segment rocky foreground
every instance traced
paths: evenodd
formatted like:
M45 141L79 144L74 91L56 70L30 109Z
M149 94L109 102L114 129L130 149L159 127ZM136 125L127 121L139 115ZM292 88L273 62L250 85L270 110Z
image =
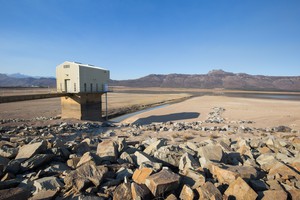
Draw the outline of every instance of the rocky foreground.
M1 121L0 162L0 199L139 199L191 199L300 199L300 142L299 131L284 126L262 129L257 129L250 125L256 122L246 121L227 122L222 116L224 108L214 108L205 122L182 123L174 122L160 123L145 125L122 124L115 127L103 127L111 124L85 123L60 123L43 126L30 126L25 123L17 126L5 125L12 120ZM191 138L179 139L180 133L193 131L193 137L206 133L213 137L206 137L197 143ZM133 140L146 132L153 132L154 137L141 140ZM179 134L175 137L162 137L166 132ZM122 135L117 132L126 133Z

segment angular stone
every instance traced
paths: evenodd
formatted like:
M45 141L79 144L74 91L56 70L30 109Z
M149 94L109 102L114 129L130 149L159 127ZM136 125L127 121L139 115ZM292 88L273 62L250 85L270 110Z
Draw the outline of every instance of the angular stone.
M198 191L199 195L199 200L213 199L216 200L222 200L222 195L220 191L210 182L209 181L207 182L202 186L196 189Z
M180 159L179 165L179 169L181 170L190 169L196 169L200 167L200 166L199 162L195 160L193 156L187 153L185 153L185 155L184 153Z
M103 178L109 170L106 167L102 166L97 166L92 162L88 162L78 168L67 174L67 175L64 180L65 184L66 184L66 188L70 188L72 187L78 192L85 188L91 181L97 188L99 186L102 181Z
M263 170L268 171L269 171L270 168L274 165L279 162L275 157L275 155L271 153L272 154L263 154L258 157L257 158L256 160L257 162Z
M165 139L158 139L157 141L149 145L144 151L144 153L148 154L149 155L153 155L155 151L157 151L160 147L165 146L166 146L167 142Z
M273 152L270 148L269 148L265 146L261 148L258 148L258 151L262 154L274 153Z
M21 164L21 171L24 171L22 172L32 169L34 169L42 165L51 161L51 159L55 156L52 154L36 154L31 158L27 160L22 163Z
M169 146L164 146L160 148L156 151L155 151L153 156L164 163L166 165L177 167L179 166L179 163L180 159L185 152L183 149L176 145L167 145Z
M31 194L30 191L24 188L18 187L14 188L7 189L1 190L0 191L0 200L9 200L7 199L15 200L24 199L28 199Z
M181 191L180 195L180 199L185 200L193 200L195 196L193 191L188 185L184 185Z
M91 152L88 152L84 153L82 157L80 159L76 166L77 167L78 167L88 162L93 161L94 161L94 158Z
M18 153L15 159L18 159L25 160L32 157L37 154L41 153L46 150L47 146L47 142L43 141L35 143L25 145L20 148Z
M117 160L118 163L121 164L126 163L130 163L134 164L134 162L130 155L131 154L126 153L128 152L123 152Z
M217 178L218 182L222 184L223 183L229 184L236 180L240 175L235 171L231 171L227 169L229 168L222 168L222 166L219 166L215 164L210 164L209 167L209 171Z
M145 184L146 177L147 179L153 172L154 171L150 168L143 167L145 168L137 169L135 170L133 174L132 179L133 181L139 184Z
M148 189L146 185L142 184L138 184L133 182L132 184L131 182L131 187L132 199L135 200L144 200L151 199L151 193L149 189Z
M278 163L274 165L270 168L268 176L269 175L274 175L279 174L283 180L284 178L285 180L290 179L294 177L299 181L300 181L300 175L296 172L286 165L282 163L278 162Z
M16 148L12 148L5 146L4 146L0 148L0 156L7 158L14 158L18 153L18 149Z
M200 161L201 166L204 167L208 164L209 161L220 162L222 160L223 156L223 151L221 147L216 145L206 145L208 146L200 147L198 150L198 154L200 157L199 161Z
M178 200L178 198L173 194L171 194L167 196L168 197L164 199L166 200Z
M265 190L267 191L263 191L263 195L262 200L272 200L276 199L277 200L286 200L288 196L286 192L283 190Z
M123 183L119 185L115 190L113 194L113 199L116 200L131 200L132 198L131 190L131 186L130 183Z
M80 160L80 158L79 157L75 157L73 158L69 158L71 159L67 160L67 164L70 168L75 169L76 169L76 167L78 164Z
M256 199L258 195L257 194L242 178L238 177L236 180L231 183L227 189L224 194L225 194L227 198L231 198L232 197L236 199L237 200L254 200Z
M51 176L53 177L46 177L39 179L35 180L33 184L35 186L36 190L36 192L48 190L53 190L57 191L61 189L64 186L58 178Z
M269 189L272 190L282 190L283 189L280 183L276 180L270 180L265 182L269 185Z
M110 140L106 140L98 144L97 150L97 154L102 160L106 160L109 161L114 162L116 161L118 156L117 145L114 141Z
M48 165L51 165L43 170L46 172L52 172L61 174L62 173L67 170L70 170L70 166L69 168L65 163L59 162L52 162Z
M161 171L148 177L145 182L146 186L149 188L153 195L157 197L158 196L166 192L174 190L179 186L180 176L174 173L167 169L162 169Z
M130 169L123 167L119 169L116 173L116 179L120 180L124 180L125 177L127 177L127 179L131 178L133 174L133 171Z
M205 183L206 179L205 177L205 173L201 171L197 171L190 169L186 169L188 170L181 171L180 173L182 177L181 182L182 184L186 184L190 186L194 189L195 189L201 186Z
M147 154L143 152L137 151L136 151L133 156L134 157L132 157L135 164L135 165L139 166L143 164L141 163L148 162L152 162L155 160Z

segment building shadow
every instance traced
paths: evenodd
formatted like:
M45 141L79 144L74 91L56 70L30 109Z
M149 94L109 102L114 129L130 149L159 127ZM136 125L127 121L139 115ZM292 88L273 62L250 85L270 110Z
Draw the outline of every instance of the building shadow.
M183 120L197 118L200 116L200 113L196 112L183 112L179 113L175 113L166 115L154 115L136 120L133 124L137 124L144 125L153 123L164 122L180 120Z

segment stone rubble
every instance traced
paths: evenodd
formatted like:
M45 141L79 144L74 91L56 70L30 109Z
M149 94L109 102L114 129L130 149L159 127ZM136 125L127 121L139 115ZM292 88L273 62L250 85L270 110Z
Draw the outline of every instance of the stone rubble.
M296 131L286 126L280 126L269 128L255 128L252 121L232 121L228 122L221 116L225 108L214 108L205 122L174 122L154 123L146 125L130 124L111 125L104 127L99 123L68 123L64 122L42 126L34 126L26 124L26 120L15 120L25 124L14 126L5 126L10 120L1 120L0 135L0 199L123 199L217 199L300 199L300 138ZM193 138L182 139L180 133L185 134L191 132L202 140L194 143ZM152 132L152 138L138 140L146 131ZM164 133L174 133L179 134L177 138L163 137ZM201 133L207 135L202 139Z

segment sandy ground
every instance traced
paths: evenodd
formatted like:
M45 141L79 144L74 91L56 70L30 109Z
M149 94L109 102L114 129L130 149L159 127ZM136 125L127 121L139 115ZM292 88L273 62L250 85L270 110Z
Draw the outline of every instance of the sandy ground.
M146 124L154 122L179 121L186 121L190 122L195 121L205 121L209 113L213 107L222 107L226 109L222 116L226 119L227 122L241 120L250 120L255 122L254 127L261 128L273 127L281 125L284 125L300 131L300 102L298 101L277 100L261 99L253 99L217 96L204 96L202 97L197 97L187 100L186 101L150 111L142 113L124 120L123 123L129 123L138 122L141 124Z
M60 98L52 98L48 99L45 99L26 101L8 103L4 103L0 104L0 119L13 119L17 118L24 119L32 119L36 117L53 117L57 116L61 114ZM115 109L119 109L125 107L129 107L135 105L144 105L156 103L186 97L191 95L183 93L175 94L147 94L109 93L108 96L108 110ZM24 94L25 90L14 92L10 94L12 95L14 93ZM29 90L29 94L33 91ZM104 94L103 96L103 102L104 100Z

